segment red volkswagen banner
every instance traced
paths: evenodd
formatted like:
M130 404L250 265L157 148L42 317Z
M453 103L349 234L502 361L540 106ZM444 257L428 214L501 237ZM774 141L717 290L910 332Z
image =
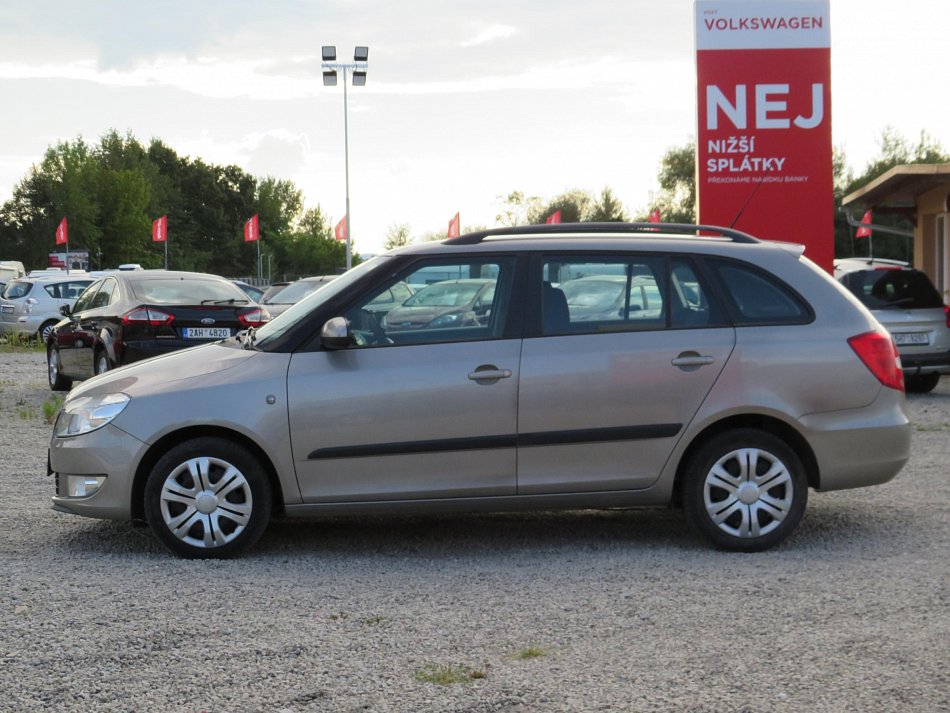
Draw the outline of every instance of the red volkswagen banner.
M63 217L55 232L55 245L68 244L68 226L66 217Z
M152 238L153 242L166 242L167 236L167 214L153 221L152 230Z
M648 217L648 222L653 223L661 223L661 215L659 209L655 209L651 211Z
M244 241L248 242L259 241L259 222L258 215L256 214L246 221L244 225Z
M448 238L459 237L460 233L460 214L461 213L457 212L450 221L448 225L447 236Z
M831 272L834 253L834 227L830 70L830 0L696 0L695 9L698 84L697 183L699 222L731 226L762 238L805 243L807 256Z
M334 229L334 236L335 240L340 241L346 241L346 215L345 215L338 223Z
M546 220L546 224L561 224L561 210L557 210L549 216L548 216Z

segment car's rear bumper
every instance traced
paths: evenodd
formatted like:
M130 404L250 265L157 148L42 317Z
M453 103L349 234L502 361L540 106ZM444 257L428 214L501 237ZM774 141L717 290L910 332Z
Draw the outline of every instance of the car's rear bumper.
M807 431L805 435L813 449L818 463L820 480L817 489L823 491L853 488L880 484L891 480L901 469L910 457L912 426L903 411L904 393L883 387L878 397L865 408L809 415L800 420Z
M902 366L905 376L912 376L922 374L933 373L950 374L950 350L942 352L937 352L913 354L900 353L900 357Z

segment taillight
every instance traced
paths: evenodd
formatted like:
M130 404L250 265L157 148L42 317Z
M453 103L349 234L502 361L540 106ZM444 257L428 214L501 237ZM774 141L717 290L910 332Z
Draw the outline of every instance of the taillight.
M904 392L904 380L897 348L889 334L876 331L861 334L848 339L848 343L871 372L883 385Z
M128 312L122 316L122 323L128 325L139 325L162 326L171 324L174 319L173 315L161 311L154 308L142 307L138 307Z
M254 308L238 315L239 321L244 328L256 328L261 326L271 320L271 316L267 310L263 308Z
M38 300L33 298L29 297L24 301L24 305L23 312L25 314L32 314L32 306L38 304Z

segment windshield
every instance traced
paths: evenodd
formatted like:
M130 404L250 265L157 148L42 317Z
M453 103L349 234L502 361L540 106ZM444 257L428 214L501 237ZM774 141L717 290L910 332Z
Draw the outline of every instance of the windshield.
M842 280L849 290L870 309L918 309L943 307L942 299L936 289L925 274L916 270L898 269L879 269L877 270L861 270L846 274Z
M14 280L6 285L1 296L6 299L16 299L24 297L32 290L33 283Z
M249 300L243 292L229 282L196 278L171 278L159 279L130 280L133 292L143 302L168 305L193 305L221 303L247 304Z
M324 281L308 280L300 280L289 285L265 301L265 304L294 304L306 296L329 283L329 279Z
M298 301L286 311L256 330L254 334L254 343L260 347L265 346L268 340L277 338L289 330L300 321L306 318L315 309L337 295L363 276L391 259L387 256L377 256L357 266Z

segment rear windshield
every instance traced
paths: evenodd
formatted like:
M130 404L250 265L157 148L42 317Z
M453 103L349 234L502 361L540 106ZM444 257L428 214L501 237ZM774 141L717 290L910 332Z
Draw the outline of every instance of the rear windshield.
M848 273L841 278L841 282L866 306L871 309L908 309L939 308L943 307L942 299L926 274L916 270L900 269L881 269L877 270L861 270Z
M248 304L249 300L241 290L229 282L213 280L184 278L169 278L165 279L132 280L131 285L136 297L141 301L152 304L181 305L195 305L221 303Z
M33 283L14 280L6 285L1 296L6 299L18 299L28 295L33 286Z

